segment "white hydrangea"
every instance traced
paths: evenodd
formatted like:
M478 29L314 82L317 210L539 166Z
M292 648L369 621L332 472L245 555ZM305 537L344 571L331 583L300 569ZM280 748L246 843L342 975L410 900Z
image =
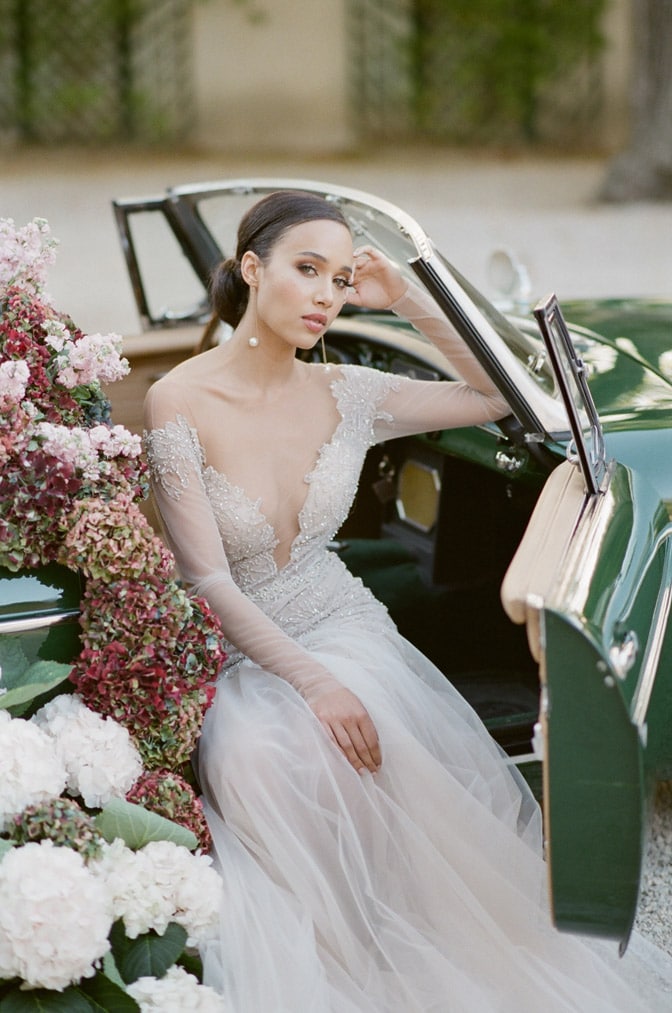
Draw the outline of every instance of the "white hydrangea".
M216 930L222 887L221 880L208 856L192 854L187 848L165 841L150 842L135 853L126 847L119 838L104 848L102 857L90 865L104 879L111 896L115 918L122 918L127 936L133 938L152 929L162 935L171 921L181 924L188 933L187 945L197 945L212 936Z
M144 849L135 852L126 847L121 839L117 838L111 845L104 846L101 857L90 863L91 870L105 882L112 904L115 919L123 919L126 936L131 939L152 929L162 934L172 919L173 911L173 902L154 880L151 862L143 853Z
M221 878L213 867L211 858L207 855L191 853L187 848L165 841L155 841L147 844L142 850L152 864L154 880L172 900L174 912L171 919L184 927L189 935L187 945L198 945L212 936L218 921L222 888Z
M64 789L67 778L65 767L58 754L53 740L30 721L13 717L5 710L0 708L0 831L4 828L10 818L22 812L27 806L51 800L59 796Z
M67 773L67 789L70 794L81 796L86 806L92 808L102 807L114 797L124 797L142 773L142 760L126 729L109 716L105 718L88 708L77 694L63 694L50 701L35 714L32 721L39 729L51 738L60 761Z
M112 914L105 885L88 870L80 854L68 848L55 846L47 840L11 849L0 863L0 978L21 977L29 987L41 987L61 991L70 984L95 974L97 963L110 949L108 938L112 923Z
M141 1013L183 1013L188 1010L192 1013L226 1013L223 998L210 987L200 984L196 978L181 967L173 964L162 978L142 977L127 987L128 994L139 1004Z

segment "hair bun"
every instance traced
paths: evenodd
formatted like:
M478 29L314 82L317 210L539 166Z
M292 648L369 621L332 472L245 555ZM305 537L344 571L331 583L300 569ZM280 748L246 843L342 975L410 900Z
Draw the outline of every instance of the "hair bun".
M244 313L247 306L249 295L249 287L242 277L240 261L234 257L229 257L218 265L213 272L211 284L211 297L214 310L221 319L233 327L237 326Z

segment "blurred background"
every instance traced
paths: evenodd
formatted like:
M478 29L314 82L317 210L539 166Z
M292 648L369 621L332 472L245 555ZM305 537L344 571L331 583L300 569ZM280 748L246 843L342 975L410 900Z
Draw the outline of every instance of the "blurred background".
M0 213L20 223L36 215L47 217L62 243L51 291L85 329L132 329L136 324L109 208L110 198L152 192L172 184L243 175L299 175L363 188L400 204L422 222L452 261L483 287L486 256L496 246L509 246L528 263L535 292L553 288L566 295L669 294L672 265L672 0L353 0L6 0L0 0Z

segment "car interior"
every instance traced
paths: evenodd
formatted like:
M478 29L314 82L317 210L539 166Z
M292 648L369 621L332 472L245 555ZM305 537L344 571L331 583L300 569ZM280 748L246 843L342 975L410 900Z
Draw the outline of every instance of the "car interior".
M511 476L454 453L440 432L393 440L372 448L367 457L356 501L333 546L348 566L384 602L403 635L434 662L478 712L497 741L512 755L529 754L533 726L539 711L538 664L530 653L525 628L512 622L501 604L500 590L504 576L523 535L538 494L538 487L510 480ZM370 349L362 355L363 338L333 334L327 344L327 356L335 361L369 361L377 354ZM423 364L404 360L398 352L387 368L417 375L427 369Z

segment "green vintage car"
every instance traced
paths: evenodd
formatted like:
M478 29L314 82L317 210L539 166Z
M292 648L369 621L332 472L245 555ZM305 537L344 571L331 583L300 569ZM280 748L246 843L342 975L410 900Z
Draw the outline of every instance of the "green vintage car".
M428 289L509 401L511 416L496 424L431 433L378 446L369 455L355 506L334 547L386 603L402 632L431 658L476 708L493 735L535 786L544 807L553 915L558 928L611 937L626 945L637 907L649 799L655 780L672 776L672 640L668 629L672 596L672 351L672 304L621 301L559 305L549 296L532 311L512 304L504 313L485 299L442 257L422 228L403 211L368 194L306 180L242 179L175 188L147 199L114 201L114 211L144 333L126 340L124 350L133 367L130 377L110 389L114 420L140 431L143 394L151 382L182 358L227 335L225 326L211 319L207 283L214 265L234 248L237 223L248 206L271 189L292 188L320 192L343 209L357 242L374 243ZM327 335L328 356L335 362L355 362L417 377L450 378L445 361L413 327L390 314L347 307Z

